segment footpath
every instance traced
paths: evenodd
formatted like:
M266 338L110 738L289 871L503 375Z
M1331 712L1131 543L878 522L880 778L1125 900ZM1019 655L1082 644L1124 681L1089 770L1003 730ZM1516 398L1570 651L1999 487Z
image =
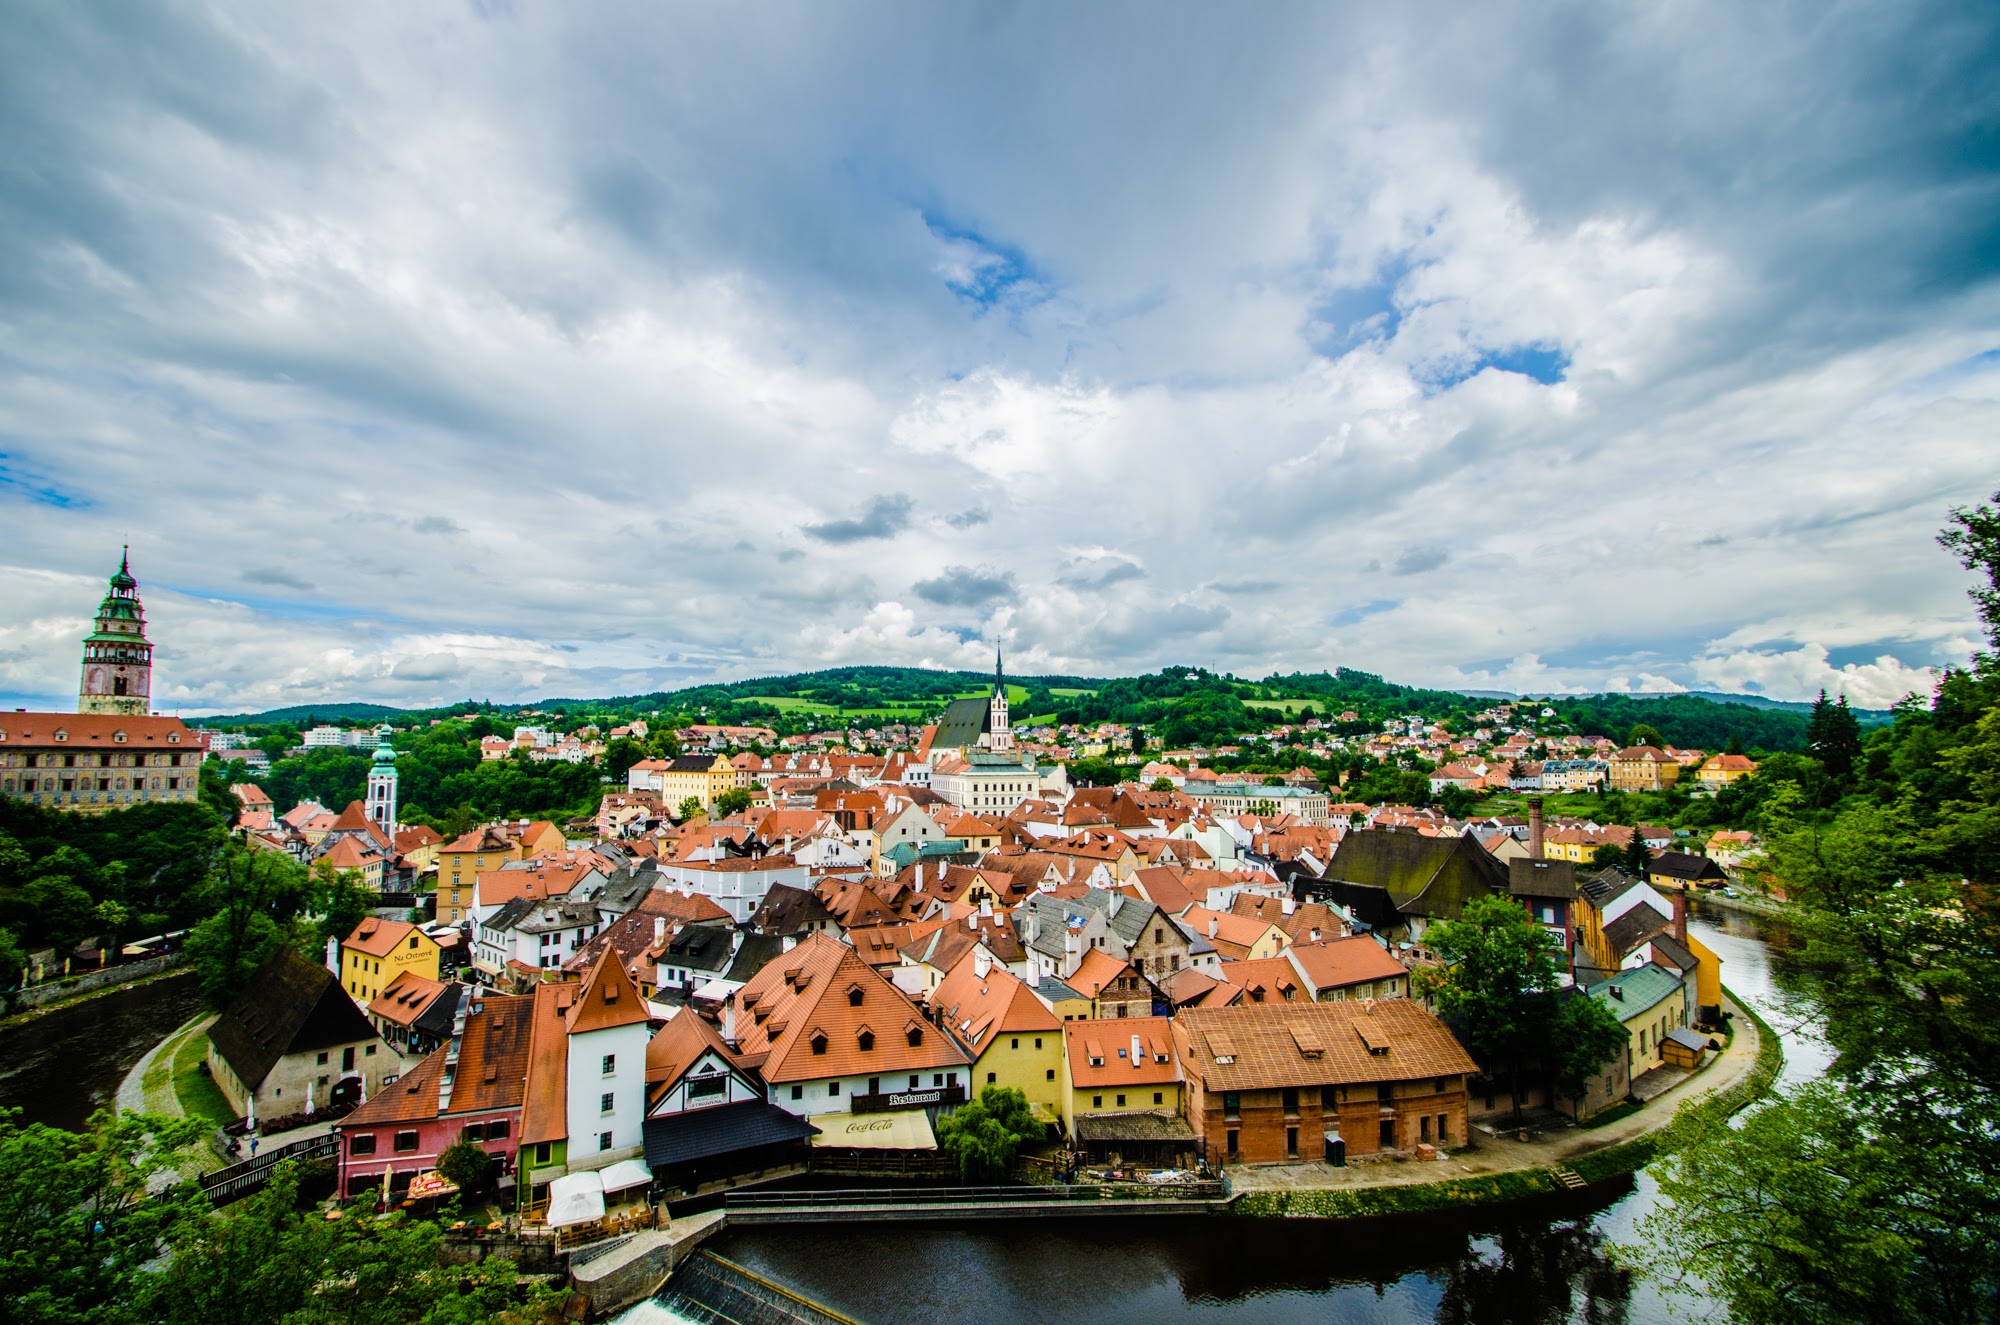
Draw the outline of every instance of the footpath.
M1631 1172L1652 1158L1658 1137L1688 1102L1715 1101L1731 1111L1767 1088L1782 1057L1776 1038L1733 998L1725 997L1725 1005L1733 1014L1733 1039L1702 1067L1626 1115L1600 1127L1545 1128L1533 1139L1480 1134L1472 1146L1443 1154L1436 1161L1366 1161L1338 1167L1318 1162L1226 1169L1232 1191L1239 1194L1234 1213L1348 1216L1467 1205L1550 1192ZM1565 1172L1580 1181L1564 1181Z

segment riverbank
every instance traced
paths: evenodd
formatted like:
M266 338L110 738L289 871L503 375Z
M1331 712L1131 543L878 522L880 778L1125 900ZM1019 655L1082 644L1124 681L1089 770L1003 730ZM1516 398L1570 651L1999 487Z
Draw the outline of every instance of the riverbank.
M1474 1146L1434 1161L1380 1162L1338 1168L1318 1162L1226 1171L1237 1197L1229 1212L1252 1217L1357 1218L1467 1207L1548 1194L1563 1188L1559 1174L1566 1169L1587 1185L1634 1173L1705 1121L1725 1119L1769 1090L1783 1064L1783 1051L1777 1034L1747 1002L1725 991L1726 1006L1736 1015L1733 1039L1709 1066L1666 1093L1602 1128L1569 1128L1529 1141L1485 1136Z
M175 953L128 966L12 992L14 998L29 1004L0 1019L0 1031L22 1025L48 1014L72 1008L95 999L144 987L180 974L185 961L184 954Z
M1731 911L1760 918L1786 918L1796 910L1789 902L1762 894L1740 891L1733 897L1727 896L1718 890L1701 891L1695 900L1696 911L1711 909Z

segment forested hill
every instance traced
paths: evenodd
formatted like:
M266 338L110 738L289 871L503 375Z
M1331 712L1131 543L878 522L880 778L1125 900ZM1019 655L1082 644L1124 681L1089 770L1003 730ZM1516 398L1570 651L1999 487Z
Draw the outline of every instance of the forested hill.
M1415 716L1461 722L1492 705L1493 698L1402 685L1356 669L1271 675L1257 681L1178 665L1142 676L1106 679L1008 674L1011 704L1017 723L1093 724L1103 722L1142 726L1172 746L1218 742L1281 722L1316 717L1349 734L1378 728L1388 718ZM572 725L590 721L605 727L637 717L768 726L785 734L837 725L929 722L951 698L985 693L991 673L892 667L847 667L611 698L556 698L514 706L469 701L436 710L402 711L378 705L332 703L204 720L217 728L274 728L387 720L402 724L438 717L538 712ZM1535 707L1553 709L1556 728L1623 739L1635 725L1646 724L1675 746L1719 750L1734 741L1747 750L1796 750L1804 747L1807 711L1754 697L1610 694L1532 700ZM1858 710L1865 726L1890 716ZM1538 718L1537 726L1549 733L1551 720Z

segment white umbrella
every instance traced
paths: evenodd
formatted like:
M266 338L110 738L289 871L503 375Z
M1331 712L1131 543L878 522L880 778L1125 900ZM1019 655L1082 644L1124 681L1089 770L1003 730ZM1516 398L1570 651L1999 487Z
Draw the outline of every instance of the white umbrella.
M311 1117L314 1113L314 1104L312 1090L308 1085L304 1109L304 1113L307 1117Z

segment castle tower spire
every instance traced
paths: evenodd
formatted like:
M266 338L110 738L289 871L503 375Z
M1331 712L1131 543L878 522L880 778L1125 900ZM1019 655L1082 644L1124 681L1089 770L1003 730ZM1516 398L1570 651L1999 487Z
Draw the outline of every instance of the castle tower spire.
M94 630L85 639L77 712L145 716L150 712L152 646L145 636L145 620L136 580L129 571L129 545L122 550L120 567L109 580L108 591L98 610Z

